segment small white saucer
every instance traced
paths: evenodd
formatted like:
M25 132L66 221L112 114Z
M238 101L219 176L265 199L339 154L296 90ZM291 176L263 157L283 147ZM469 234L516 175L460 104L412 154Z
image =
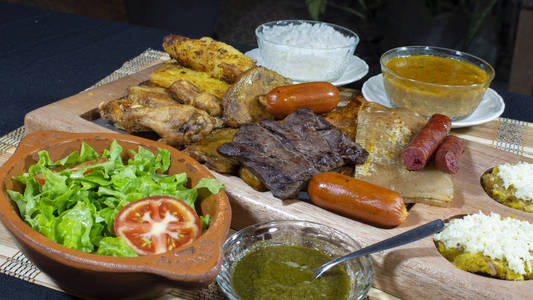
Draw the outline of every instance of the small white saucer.
M488 88L482 100L476 109L470 115L456 120L452 120L452 128L459 128L482 124L493 120L499 117L504 112L505 104L502 98L497 92L490 88ZM382 74L377 75L372 77L365 81L362 88L363 97L368 101L375 102L388 107L395 107L390 102L386 94L384 87Z
M348 84L356 81L364 77L368 72L369 68L365 61L354 55L349 61L344 73L338 80L330 82L336 86L340 86ZM268 65L264 64L263 62L258 48L256 48L244 53L249 57L257 61L257 64L264 67L269 68ZM292 81L295 83L302 83L299 81Z

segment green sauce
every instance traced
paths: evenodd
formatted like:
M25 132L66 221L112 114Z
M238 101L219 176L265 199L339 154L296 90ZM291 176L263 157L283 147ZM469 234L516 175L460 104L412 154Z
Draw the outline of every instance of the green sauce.
M236 265L231 280L235 292L242 300L253 299L278 299L282 300L293 299L323 299L334 300L347 298L349 290L349 281L347 273L338 265L315 280L312 270L330 260L330 257L314 249L298 246L280 245L282 246L270 246L259 248L243 257Z

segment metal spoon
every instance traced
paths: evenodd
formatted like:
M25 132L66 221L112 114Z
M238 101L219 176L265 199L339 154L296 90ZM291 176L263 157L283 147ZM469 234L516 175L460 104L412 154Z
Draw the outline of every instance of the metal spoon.
M444 227L444 222L439 219L433 221L410 230L403 233L382 241L361 249L345 256L334 259L313 270L316 279L319 277L325 272L336 265L347 260L381 251L400 246L416 241L438 232Z

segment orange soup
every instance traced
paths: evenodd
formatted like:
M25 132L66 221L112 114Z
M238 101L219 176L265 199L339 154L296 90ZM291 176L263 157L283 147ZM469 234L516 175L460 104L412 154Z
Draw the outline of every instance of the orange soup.
M471 64L447 58L432 56L410 56L408 57L402 57L391 59L385 66L397 74L407 78L429 83L452 85L467 85L486 82L488 75L481 69Z

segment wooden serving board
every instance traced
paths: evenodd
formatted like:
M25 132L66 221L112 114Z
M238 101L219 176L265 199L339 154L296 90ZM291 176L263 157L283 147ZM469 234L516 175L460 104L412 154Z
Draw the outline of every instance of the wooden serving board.
M269 192L257 192L238 178L215 173L216 177L226 185L226 191L230 197L233 212L232 227L238 229L259 222L284 219L301 219L319 222L336 228L350 235L363 246L379 241L438 218L446 218L450 216L481 211L485 213L496 212L504 216L514 215L519 218L533 223L533 215L503 206L490 198L480 186L480 176L488 169L503 162L529 161L533 160L470 141L466 141L465 150L460 163L460 172L454 176L455 192L454 200L449 208L442 208L419 204L413 206L405 223L395 229L381 229L329 212L304 201L296 200L281 200L276 198ZM438 253L431 237L411 244L371 256L375 271L374 286L391 294L406 299L477 299L528 299L533 288L533 280L520 282L500 280L469 273L456 268ZM96 107L100 102L119 98L127 94L127 88L147 79L155 66L105 85L61 100L28 113L24 119L27 132L49 129L62 130L72 132L108 132L113 130L91 120L97 119Z

